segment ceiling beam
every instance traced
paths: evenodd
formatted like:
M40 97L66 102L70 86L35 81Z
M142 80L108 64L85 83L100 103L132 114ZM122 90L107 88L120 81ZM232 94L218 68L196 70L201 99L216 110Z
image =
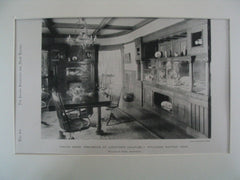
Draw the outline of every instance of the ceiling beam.
M102 35L99 35L96 37L101 38L106 38L115 37L127 34L132 31L130 30L126 30L124 31L123 31L115 33ZM53 37L57 38L66 38L70 35L71 35L72 38L76 38L78 35L79 34L59 34ZM51 36L53 35L48 33L44 33L43 32L42 37L46 38L50 38L54 36Z
M49 30L52 35L55 36L59 34L57 30L54 26L55 23L54 23L52 19L44 19L44 23Z
M85 26L85 24L68 23L55 23L54 26L56 28L64 28L75 29L84 28ZM94 29L98 27L98 25L96 24L87 24L86 27L88 29Z
M148 18L142 21L134 26L127 26L111 25L107 24L115 19L116 18L104 18L99 25L97 24L87 24L87 28L90 29L95 29L95 32L94 30L93 35L97 35L99 39L100 38L106 38L115 37L127 34L138 29L151 22L157 19L158 18ZM79 24L61 23L52 23L52 27L51 25L50 27L56 30L58 28L79 28L80 26ZM108 34L102 34L101 36L100 31L103 29L108 29L123 30L120 32ZM68 35L64 34L55 33L56 36L60 38L63 38L68 37L66 36ZM49 37L52 35L44 34L42 35L45 37ZM77 35L75 34L69 34L73 37L77 37ZM47 24L46 22L46 25L48 28Z
M129 30L125 30L120 32L109 34L98 35L99 38L106 38L115 37L127 34L138 29L151 22L157 19L158 18L149 18L147 19L146 19L137 24L130 29Z
M94 37L94 35L98 35L100 33L101 29L105 27L112 19L113 18L104 18L96 29L94 30L93 35Z
M133 30L134 30L138 29L151 22L157 19L158 18L149 18L147 19L146 19L142 21L134 26L133 25Z
M108 24L103 28L101 29L106 29L119 30L133 30L133 26L127 26L113 25L108 25Z
M79 26L79 24L69 23L56 23L52 26L55 28L67 28L72 29L83 28L84 26L84 24L80 24ZM125 26L113 25L109 25L107 24L106 26L101 29L105 29L118 30L133 30L133 26ZM99 27L99 25L97 24L87 24L87 29L95 29ZM44 23L43 27L47 27Z
M115 37L127 34L133 31L131 30L127 30L119 32L115 33L107 34L98 35L98 38L106 38Z

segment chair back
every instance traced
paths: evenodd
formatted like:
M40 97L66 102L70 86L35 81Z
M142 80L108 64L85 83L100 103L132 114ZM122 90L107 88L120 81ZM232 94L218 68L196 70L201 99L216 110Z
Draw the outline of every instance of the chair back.
M111 104L117 106L119 106L120 101L122 93L122 89L120 89L119 93L116 95L112 95L110 99L111 100Z
M59 122L61 128L65 130L69 130L70 128L70 124L69 119L65 111L64 104L63 106L62 100L60 94L59 94L55 92L52 93L52 98L55 106L56 108L57 115Z

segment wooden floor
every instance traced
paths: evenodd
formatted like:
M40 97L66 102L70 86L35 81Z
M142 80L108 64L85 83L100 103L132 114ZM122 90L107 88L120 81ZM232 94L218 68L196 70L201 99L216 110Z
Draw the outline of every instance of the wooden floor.
M123 105L123 111L127 113L130 117L134 117L138 122L160 138L163 139L180 139L193 138L193 137L189 135L180 128L177 126L161 118L160 117L157 113L154 113L137 106L130 104L132 103L126 103L126 101Z
M108 116L108 112L105 112L104 109L102 114L104 118L103 117L102 124L102 129L104 130L105 134L101 136L97 135L96 134L96 127L97 121L96 116L97 118L97 112L94 112L93 116L91 118L91 123L90 128L83 130L79 132L75 132L73 135L75 139L87 140L94 139L149 139L158 139L159 137L150 131L132 118L130 118L124 113L119 110L115 110L114 113L117 118L117 120L111 120L108 126L106 126L106 121ZM42 115L43 120L49 125L44 124L40 125L42 126L42 138L45 139L58 139L62 136L58 134L60 129L57 117L55 111L45 111Z
M141 108L130 107L126 110L120 109L115 109L114 113L118 120L111 120L109 126L106 126L106 121L110 113L103 108L102 113L103 120L102 121L102 128L105 133L103 136L96 135L97 112L94 109L94 113L91 119L91 124L89 128L73 134L75 139L84 140L97 139L137 139L179 139L192 138L177 127L161 119L157 116L152 113ZM61 139L62 135L58 133L60 129L57 117L55 111L46 111L42 113L42 120L49 125L43 124L41 126L41 133L43 139Z

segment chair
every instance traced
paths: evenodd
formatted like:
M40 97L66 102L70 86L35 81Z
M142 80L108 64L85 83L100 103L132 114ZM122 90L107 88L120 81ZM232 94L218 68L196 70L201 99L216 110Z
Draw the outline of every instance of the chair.
M116 116L113 114L113 110L119 107L119 104L121 97L122 90L120 90L120 92L118 96L115 96L111 95L111 104L105 109L109 111L110 111L109 119L107 121L106 125L108 126L111 120L112 119L113 119L117 120Z
M71 114L71 112L76 111L76 109L65 110L61 97L58 93L54 92L52 94L52 99L56 108L57 115L61 129L65 132L69 133L70 136L69 139L74 139L74 137L72 137L72 133L85 129L89 128L90 124L89 118L88 120L86 120L81 117ZM59 130L59 134L63 137L63 132Z
M42 91L41 96L41 107L42 111L48 110L47 107L48 109L48 104L50 100L50 94L48 92L44 91Z
M47 110L48 110L48 107L50 99L50 94L48 92L44 91L42 91L41 98L41 111L42 113ZM44 120L43 122L43 118L41 121L41 124L48 126L50 125L46 122Z

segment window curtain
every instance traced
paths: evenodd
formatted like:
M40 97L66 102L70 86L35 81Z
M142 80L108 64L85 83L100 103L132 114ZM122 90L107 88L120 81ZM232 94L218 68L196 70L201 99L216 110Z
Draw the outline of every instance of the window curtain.
M122 87L122 64L121 51L119 50L114 50L110 51L99 51L99 63L98 67L99 75L99 82L100 88L105 89L109 94L117 96L120 94L120 91Z

